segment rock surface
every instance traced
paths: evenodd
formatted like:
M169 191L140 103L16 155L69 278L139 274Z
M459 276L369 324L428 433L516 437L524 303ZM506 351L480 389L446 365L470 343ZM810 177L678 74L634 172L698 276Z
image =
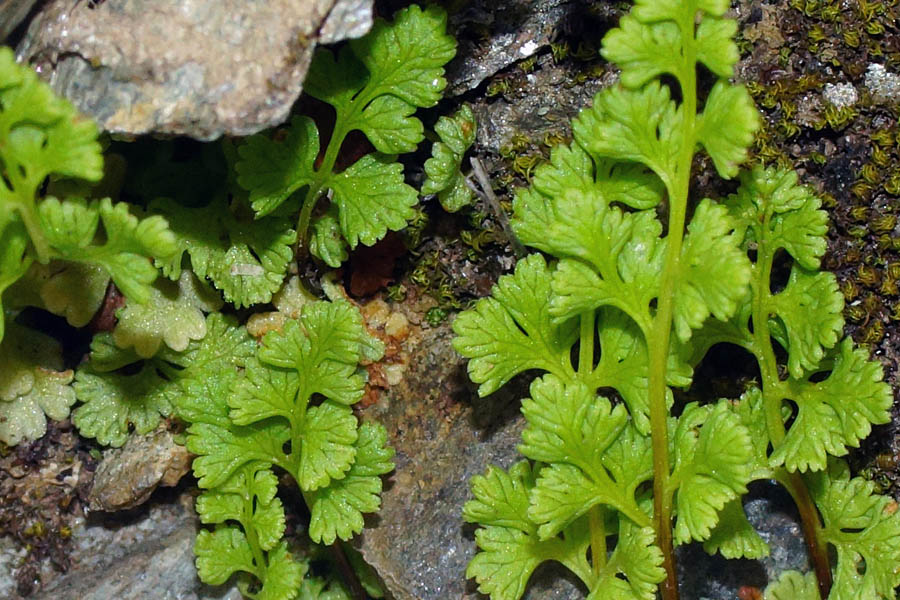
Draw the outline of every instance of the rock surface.
M389 477L383 497L383 508L363 532L361 547L362 555L381 575L396 600L478 599L474 584L465 579L465 568L475 551L473 527L462 522L462 506L470 496L468 482L471 476L482 473L491 462L506 467L518 459L515 449L524 421L519 415L511 393L498 393L489 400L475 400L465 372L465 363L449 345L453 335L448 325L421 330L414 328L404 347L408 354L408 368L399 384L390 388L366 414L386 425L395 454L396 471ZM581 598L570 580L557 580L557 573L547 570L537 576L527 598Z
M38 0L0 0L0 40L5 40L10 34L26 17Z
M177 485L181 478L191 470L192 455L183 446L176 444L172 433L164 430L158 430L145 436L132 435L123 447L106 451L94 475L93 486L88 497L90 510L99 511L117 511L133 508L145 502L158 486L171 487Z
M588 0L515 0L499 3L488 0L474 0L451 19L451 25L457 29L473 28L488 33L481 36L461 36L458 58L448 68L448 95L455 95L476 88L486 79L517 61L527 59L552 42L556 40L570 13L581 10L588 4Z
M207 141L223 135L246 135L283 122L302 89L302 82L322 27L329 42L366 33L371 23L371 0L122 0L93 5L87 1L51 0L34 16L16 53L20 60L28 61L59 92L110 132L126 135L155 134L185 135Z
M189 493L152 504L128 518L94 515L73 533L76 549L72 567L66 575L59 576L32 598L38 600L241 600L241 595L235 588L211 587L201 584L196 574L192 549L198 524Z

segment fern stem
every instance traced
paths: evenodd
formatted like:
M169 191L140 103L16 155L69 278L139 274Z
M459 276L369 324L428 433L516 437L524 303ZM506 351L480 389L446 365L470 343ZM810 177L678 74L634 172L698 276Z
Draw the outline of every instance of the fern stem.
M784 441L786 434L781 412L784 395L784 386L780 379L769 327L769 314L768 307L771 296L770 285L774 251L762 241L759 246L753 293L752 321L757 361L761 372L763 405L768 435L773 448L777 448ZM794 500L801 518L801 524L807 549L813 564L821 598L828 598L832 583L831 569L826 544L822 535L822 524L817 510L805 482L799 473L791 473L781 467L776 474L776 478L787 490ZM768 223L763 223L763 231L768 231Z
M666 256L657 303L657 308L648 342L649 360L649 399L654 471L653 487L654 499L654 516L657 540L663 555L663 565L666 575L660 589L662 600L678 600L677 574L672 531L672 520L674 487L670 486L670 467L668 447L666 392L667 367L674 309L674 297L677 285L689 194L691 169L696 141L695 126L697 106L696 79L696 52L694 34L694 11L685 11L685 17L678 23L682 41L682 67L677 75L682 96L681 149L673 172L664 177L669 198L669 213Z
M303 202L298 222L297 232L298 260L306 257L309 252L309 228L312 212L322 191L320 186L312 184L308 188Z
M335 565L345 586L349 589L350 597L354 600L366 600L367 595L356 572L353 568L348 559L344 547L344 543L340 539L336 539L329 547ZM311 513L313 504L306 491L301 488L299 483L294 478L294 481L300 491L304 502L307 508L307 512Z
M580 337L577 372L578 378L583 381L591 376L593 367L595 315L595 311L591 310L580 314ZM606 564L606 535L601 505L596 505L589 512L589 523L592 571L595 578L599 577L601 571Z
M606 532L605 530L603 510L600 505L594 505L589 512L589 519L592 567L592 571L595 578L599 578L603 569L606 565L607 557Z
M344 541L336 540L330 545L330 549L338 570L344 582L350 589L350 594L353 600L364 600L368 597L364 589L360 580L348 559L344 547Z
M45 237L44 232L38 221L37 215L30 205L20 204L19 209L20 216L33 245L38 262L42 264L47 264L52 257L52 251ZM8 219L11 220L11 213Z
M648 344L649 352L649 400L654 473L653 482L655 526L658 544L663 554L663 566L667 575L661 586L662 600L677 600L678 596L675 559L671 525L672 513L672 498L669 482L670 474L667 431L666 374L673 310L673 297L675 289L675 273L678 269L684 222L684 206L679 211L673 202L670 217L670 228L666 258L658 303L658 311L654 319Z
M807 549L812 561L821 598L828 598L833 584L827 545L822 534L822 527L819 514L805 482L799 473L791 473L781 468L783 475L776 476L778 481L785 487L796 503L801 519L801 524Z
M297 233L298 247L301 259L309 253L309 227L313 210L325 187L325 182L332 175L339 151L348 132L342 125L342 121L348 121L349 117L338 114L335 126L319 168L315 170L315 181L309 185L302 206L298 222Z
M261 547L257 530L254 525L253 514L253 507L256 501L252 501L253 497L251 489L251 482L253 478L253 474L252 469L245 467L246 478L245 479L247 488L245 492L251 500L250 503L246 501L242 503L242 510L241 525L244 531L245 537L250 547L253 560L257 570L254 574L262 585L266 584L264 575L267 573L267 564L266 559Z
M580 337L577 372L580 380L585 381L591 375L593 367L595 314L592 309L581 314L580 319Z
M768 311L767 306L770 296L769 285L774 257L772 251L763 242L758 249L758 257L755 270L756 279L753 283L752 323L758 362L761 374L767 432L773 446L779 446L786 434L781 414L782 388L777 369L777 363L772 345L768 323Z

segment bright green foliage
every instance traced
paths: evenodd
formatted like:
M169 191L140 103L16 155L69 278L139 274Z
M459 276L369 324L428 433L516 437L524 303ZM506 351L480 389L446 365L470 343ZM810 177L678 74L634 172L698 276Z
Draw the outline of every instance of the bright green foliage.
M495 599L514 600L524 593L529 577L538 565L547 560L559 561L581 578L598 596L642 600L654 599L656 583L661 580L660 553L652 544L652 529L635 526L629 519L623 517L618 523L620 543L604 569L599 574L592 572L586 557L589 541L586 517L579 517L553 535L541 535L529 514L529 504L534 501L536 488L547 475L544 470L534 474L529 463L524 460L507 471L491 466L483 476L472 477L473 500L466 503L463 513L466 521L481 524L484 528L476 531L476 542L481 550L468 565L467 576L477 579L480 591Z
M811 572L804 575L796 571L787 571L782 574L777 581L769 585L765 591L765 600L820 600L820 597L814 573Z
M320 257L325 263L331 265L340 264L348 258L349 254L345 243L342 238L338 216L338 211L335 206L331 206L326 213L317 218L311 225L310 249L313 254Z
M229 139L217 145L206 145L187 161L174 161L171 148L155 145L153 157L135 156L140 161L135 169L134 179L126 189L147 199L149 212L163 216L170 221L177 241L177 251L165 260L157 260L156 264L170 279L177 280L183 269L189 269L201 280L207 280L222 293L224 299L239 308L270 302L274 293L281 287L289 264L294 255L293 246L297 237L285 215L273 215L257 220L248 204L247 192L237 184L235 166L238 159L236 147ZM177 181L177 188L170 185L172 180Z
M848 337L836 350L830 375L823 381L817 383L789 380L788 397L798 405L797 419L791 427L784 442L769 458L774 466L784 464L789 471L823 470L826 465L826 455L841 456L847 453L847 446L858 447L860 440L868 436L872 423L885 423L889 421L893 396L889 387L884 383L881 364L869 361L865 350L853 349L852 341Z
M691 336L691 330L699 328L711 314L721 321L725 321L736 312L750 278L750 268L745 255L737 248L731 231L733 226L724 208L706 199L697 206L684 240L684 247L679 265L681 270L674 305L674 329L681 341L685 341Z
M74 386L78 399L83 403L73 412L72 420L82 436L96 438L100 444L116 447L122 446L127 439L131 426L139 434L145 434L155 429L161 417L171 414L171 405L160 391L166 384L153 365L148 363L135 375L121 375L116 373L96 374L88 368L79 369Z
M393 470L393 450L386 447L387 433L380 424L358 423L349 406L361 399L366 379L358 364L364 358L377 359L384 349L367 334L358 310L346 302L311 302L302 307L299 319L288 322L282 330L267 333L260 347L241 363L242 371L220 368L214 377L191 377L181 386L181 396L171 399L179 416L189 422L187 448L197 455L193 467L203 492L197 507L203 522L216 525L215 530L202 532L195 547L201 580L218 585L238 571L242 594L252 598L293 599L300 590L305 568L291 557L283 540L284 514L271 467L276 465L293 476L311 510L309 534L312 541L330 544L337 539L347 540L363 529L363 515L380 507L381 476Z
M337 580L327 580L317 577L308 577L304 582L297 600L352 600L352 597Z
M183 271L177 283L161 279L151 287L150 302L143 305L129 302L117 312L118 323L112 333L115 344L121 348L133 347L136 353L143 358L153 357L164 344L170 349L179 352L185 350L191 341L202 339L206 333L204 313L218 310L222 305L221 299L188 271Z
M884 600L896 598L894 590L900 585L900 516L896 500L873 493L874 483L858 478L850 478L847 464L838 459L831 459L826 470L816 472L808 477L811 492L824 521L823 538L835 549L838 558L833 592L828 597L832 600Z
M218 312L201 321L204 335L200 341L190 341L180 353L167 347L146 361L131 348L122 349L116 346L113 334L97 334L92 343L90 361L77 372L74 390L81 404L73 413L72 420L83 436L96 438L99 443L118 447L126 441L131 427L140 434L155 430L161 416L169 416L185 389L208 378L225 377L225 371L243 365L253 352L256 345L242 328L236 327L233 319L224 317ZM137 372L129 375L120 370L127 366L129 372Z
M530 497L529 518L539 526L538 533L542 540L552 536L597 504L610 506L629 516L636 523L647 526L650 522L638 506L635 494L636 487L650 474L649 464L636 465L636 472L620 471L615 461L622 442L618 441L619 436L634 443L635 437L625 434L627 413L623 405L612 408L608 400L594 397L583 384L566 385L549 375L534 381L531 387L532 398L523 401L522 410L530 426L524 431L519 449L525 457L551 465L542 470ZM639 445L628 449L642 459L649 457Z
M48 178L77 178L96 183L103 175L103 159L95 125L79 115L71 104L55 95L30 68L16 64L11 49L0 47L0 168L4 174L0 186L0 344L4 340L5 324L12 310L34 305L65 316L75 327L87 324L99 306L110 278L131 302L147 303L157 272L149 258L165 258L176 252L175 239L163 217L137 218L124 203L115 204L108 198L98 199L42 197ZM72 379L71 371L60 372L61 366L41 334L17 331L0 349L5 355L21 344L24 336L33 337L34 352L18 352L2 361L5 371L0 376L0 387L6 390L0 402L0 439L11 445L44 434L47 417L65 419L76 395L68 384Z
M295 117L281 142L262 135L252 136L238 150L240 158L236 165L239 184L250 192L250 202L258 218L271 213L302 188L306 188L298 230L299 239L305 240L311 222L315 243L309 247L331 266L339 266L347 244L352 249L359 244L372 245L390 230L400 230L412 216L418 193L404 181L401 165L395 161L395 154L413 151L424 137L423 124L413 115L417 108L435 106L446 84L442 68L455 54L455 41L445 33L447 15L434 5L424 9L413 5L397 13L392 24L378 18L367 36L350 42L336 55L328 49L318 49L303 85L306 93L333 106L337 120L326 148L320 148L320 135L313 120L304 116ZM361 131L378 151L362 157L342 171L335 168L339 150L350 131ZM311 219L314 206L328 190L333 209ZM324 157L317 167L315 161L321 151Z
M201 530L195 543L195 549L198 574L203 581L215 585L223 584L237 571L252 575L262 584L258 591L250 591L253 581L246 577L239 579L239 586L244 596L262 600L289 600L294 598L307 569L306 565L293 559L284 540L285 517L282 503L276 495L277 479L266 463L246 463L224 483L213 490L207 490L197 499L196 508L202 523L219 525L214 531Z
M571 324L561 327L554 324L549 313L550 281L548 268L543 258L536 253L517 264L515 275L502 277L494 289L492 297L479 301L474 310L461 313L454 322L454 331L460 336L452 342L457 350L470 358L469 373L472 380L480 385L479 394L483 396L494 392L518 373L537 368L555 374L563 380L571 379L573 372L569 357L571 345L575 342L577 333Z
M293 256L292 244L296 241L295 233L286 219L279 217L269 217L254 221L248 215L244 218L228 205L224 197L219 197L202 208L189 208L169 199L154 200L150 208L163 214L170 220L181 251L163 265L164 272L175 280L180 276L183 251L188 253L192 270L200 279L209 278L215 287L223 291L225 300L239 307L268 302L281 285L288 265Z
M33 263L25 275L19 279L9 293L8 308L17 308L16 305L41 307L57 315L64 316L69 324L75 327L83 327L89 323L103 302L110 279L109 275L99 265L61 261L52 261L46 265Z
M98 200L43 198L39 196L41 186L49 175L98 181L103 174L103 161L95 125L79 116L72 105L55 95L30 69L16 64L11 50L2 47L0 55L0 159L4 175L0 193L0 294L25 273L32 262L46 263L53 259L87 263L100 266L126 295L139 302L147 302L149 287L158 274L145 257L167 257L175 251L174 238L164 219L157 217L138 220L123 203L114 205L109 199ZM0 340L3 336L4 311L0 307Z
M719 521L703 544L705 550L711 554L717 551L727 558L760 558L769 555L770 548L748 521L739 498L730 501L723 507L719 515ZM749 390L735 403L730 407L750 434L752 460L747 465L752 480L761 479L771 479L774 475L773 469L769 466L768 453L768 435L765 421L759 418L762 407L763 397L759 388L754 387Z
M61 348L55 340L38 332L28 330L12 322L0 346L0 442L12 446L24 440L35 440L46 433L46 418L63 419L68 416L70 407L75 401L75 392L68 384L73 380L73 371L62 369Z
M474 499L466 503L463 514L466 521L481 524L484 528L476 531L476 542L481 550L469 564L466 575L479 583L479 591L501 600L513 600L523 595L529 576L543 560L577 561L569 567L589 574L589 566L582 555L587 548L585 527L573 528L566 537L553 537L542 542L538 539L536 526L527 516L530 491L534 488L535 476L529 463L524 461L515 465L507 472L493 466L482 476L472 477Z
M637 502L654 472L650 445L648 337L654 325L669 243L655 208L677 182L686 118L666 87L651 79L661 73L684 74L695 66L679 64L681 53L639 46L659 42L681 46L679 27L672 22L649 26L629 17L605 39L604 52L622 62L624 86L606 90L573 122L574 143L554 150L549 164L536 170L533 187L516 195L513 227L522 242L561 259L552 270L538 254L521 261L513 275L500 279L491 296L457 318L455 348L470 359L469 370L482 395L491 393L517 374L534 368L550 373L532 384L532 396L521 407L528 422L520 452L546 465L533 485L524 515L541 540L552 540L576 520L599 509L623 521L613 557L632 565L648 565L641 551L657 558L653 570L625 595L622 579L583 579L594 597L651 597L662 576L660 549L654 546L651 517ZM671 490L677 505L676 540L708 539L725 505L746 491L752 447L746 427L723 404L714 410L686 410L676 428ZM739 310L751 277L751 267L728 211L708 198L698 204L680 250L679 270L675 275L672 329L684 344L713 317L725 323ZM692 348L673 346L668 352L666 380L671 385L690 385ZM728 139L749 144L757 119L747 99L744 126L717 132ZM743 153L706 144L714 160L730 175ZM707 104L707 120L695 119L692 134L701 143L705 127L724 121L721 106ZM599 388L613 388L625 401L628 411L595 394ZM595 537L616 534L595 518L591 525ZM729 71L734 60L714 53L719 71ZM593 365L594 348L594 331L600 344L599 361ZM615 568L600 557L592 568ZM524 579L516 579L515 596L524 592ZM492 590L490 581L479 581L486 592ZM573 365L573 347L577 344L578 365ZM499 567L489 577L503 579ZM634 533L634 538L621 535L622 528Z
M770 549L768 545L755 530L748 520L739 498L726 503L719 513L717 524L703 544L704 550L711 555L718 552L727 559L738 558L758 559L769 555Z
M644 88L636 91L620 87L611 88L606 92L596 96L592 107L584 110L572 124L576 139L585 140L582 146L591 154L616 160L637 162L645 165L658 175L667 185L672 185L675 168L675 161L681 149L682 142L676 132L680 129L683 116L681 111L671 99L669 89L655 81Z
M729 209L739 224L745 249L754 248L757 254L753 301L769 319L767 325L773 339L787 351L789 377L764 393L766 401L780 406L786 398L798 407L796 418L783 441L769 457L772 466L784 465L789 471L825 470L827 455L842 456L870 433L871 425L888 422L892 396L889 386L883 382L881 365L867 359L867 352L854 348L851 340L838 341L843 322L841 315L843 303L832 274L817 272L819 258L825 250L825 213L819 209L819 201L796 182L796 174L758 167L742 177L742 186L729 200ZM776 252L785 249L795 261L788 284L778 293L771 293L770 275ZM762 366L772 370L765 348L754 347ZM750 323L735 324L746 339L750 338ZM808 381L815 374L816 382Z
M476 134L476 122L471 108L465 105L452 117L441 117L435 126L435 131L442 141L433 143L432 158L426 160L424 167L427 176L421 191L423 195L436 194L443 208L449 212L455 212L472 203L474 193L467 185L461 171L463 157L474 142Z
M318 577L307 577L303 583L297 600L353 600L350 595L338 581L334 580L328 580Z
M343 477L334 480L326 487L320 487L311 493L311 517L309 535L314 541L330 544L337 538L346 540L363 530L363 513L376 512L380 506L380 494L382 487L380 476L393 470L393 449L386 446L387 434L383 426L377 424L365 423L360 426L355 448L354 461Z
M739 53L732 39L737 24L721 17L729 4L723 0L643 0L604 38L602 55L621 66L621 85L601 91L573 122L574 142L552 150L550 163L536 169L532 186L516 193L512 225L521 242L552 256L552 263L537 253L525 258L484 298L454 321L454 347L469 359L469 374L483 396L494 392L521 372L538 371L521 409L527 423L519 450L529 460L506 472L494 467L472 481L473 498L464 509L465 520L483 525L475 534L479 549L467 572L493 600L521 598L531 573L544 560L558 560L582 580L592 598L655 598L657 582L674 578L673 545L695 541L730 558L765 556L769 549L742 512L741 497L753 479L776 479L802 499L805 473L816 508L800 506L803 519L811 520L837 555L832 598L889 598L900 581L896 505L833 465L879 423L888 422L892 396L878 365L848 339L841 342L843 300L833 275L818 271L828 221L818 199L789 172L758 167L742 175L738 191L720 202L706 197L688 205L694 150L703 148L722 178L736 176L760 121L747 90L728 81ZM722 343L740 345L757 359L762 380L739 399L674 406L670 387L689 388L694 368L712 346ZM718 77L702 103L697 100L697 62ZM811 595L808 583L791 575L772 588L771 598L783 597L792 587ZM772 281L776 263L791 270L787 284ZM677 94L661 78L674 77ZM602 396L612 390L622 403ZM813 556L820 566L829 557Z
M138 302L147 302L149 298L149 286L156 277L157 271L147 259L147 255L161 257L171 255L174 251L172 235L165 220L159 217L150 217L140 221L130 213L126 204L120 203L114 206L108 198L90 203L80 199L61 201L51 197L44 200L37 208L38 221L43 231L47 243L55 249L54 256L61 259L96 264L111 274L118 288L127 296ZM101 245L92 245L101 222L105 233L105 243Z
M626 600L654 600L656 596L656 584L663 578L664 570L660 565L662 561L662 553L655 544L653 530L649 527L639 527L625 517L620 517L617 544L606 566L588 598L592 600L598 600L608 597L622 598Z
M770 327L779 332L779 339L786 348L790 348L788 367L793 377L801 378L805 370L814 369L824 357L826 349L835 345L843 329L843 295L838 288L836 279L832 273L811 271L795 265L785 288L773 298L775 313L779 321L771 322Z
M680 483L676 497L677 507L677 516L675 528L675 539L677 543L685 543L691 540L706 541L719 519L719 514L727 503L735 500L746 491L746 485L751 479L751 466L747 459L751 454L751 442L748 430L729 409L727 403L720 402L714 406L699 407L692 403L686 406L678 421L674 437L675 445L673 479Z
M239 152L240 160L235 166L242 186L250 191L250 197L254 210L260 215L269 214L281 205L293 192L312 181L311 172L319 147L318 131L310 118L296 116L292 119L290 127L281 141L277 142L262 135L250 136L241 147Z

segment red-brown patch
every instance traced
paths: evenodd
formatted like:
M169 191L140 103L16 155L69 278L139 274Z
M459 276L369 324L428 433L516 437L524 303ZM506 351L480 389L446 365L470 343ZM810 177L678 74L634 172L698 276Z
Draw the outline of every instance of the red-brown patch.
M355 297L369 296L382 289L394 280L394 270L397 259L405 254L407 250L399 235L390 231L386 237L370 247L361 246L354 254L351 259L350 268L351 272L349 290L350 294Z

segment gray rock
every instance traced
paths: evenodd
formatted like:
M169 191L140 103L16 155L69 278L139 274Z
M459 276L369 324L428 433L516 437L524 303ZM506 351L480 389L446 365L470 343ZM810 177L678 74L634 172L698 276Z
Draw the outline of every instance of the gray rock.
M53 87L110 132L126 135L155 134L187 135L204 141L223 135L247 135L283 122L298 96L323 22L328 42L365 33L371 24L371 0L122 0L103 3L90 10L87 1L50 0L33 19L17 51L18 59L30 62Z
M38 0L0 0L0 41L6 40L10 33L18 27L35 5Z
M603 88L616 83L617 75L610 73L600 79L590 79L581 84L565 85L572 77L565 67L555 65L549 57L539 60L539 70L527 75L528 92L493 102L488 99L479 99L473 102L473 108L478 122L477 145L484 150L496 153L518 133L524 134L531 140L541 140L546 135L570 130L569 122L584 108L590 105L594 95Z
M337 0L335 4L318 33L318 43L323 44L335 43L345 39L353 39L362 37L370 30L373 19L373 0Z
M72 566L66 575L57 577L39 593L29 598L36 600L240 600L241 594L233 587L211 587L201 584L196 574L192 549L198 526L190 495L184 494L175 502L156 504L126 519L118 516L114 519L93 514L82 527L76 528L73 533L76 545Z
M797 511L786 491L773 482L757 482L751 485L751 492L744 500L744 508L750 522L770 546L771 552L769 556L756 560L741 559L729 560L718 555L710 557L697 542L676 549L681 597L694 600L733 600L739 597L739 590L743 587L753 587L762 590L785 570L809 571L811 567L803 538Z
M475 552L474 527L462 522L462 506L471 497L468 481L474 475L483 473L489 463L507 467L520 459L515 450L524 422L518 413L517 395L524 391L515 384L485 400L477 400L465 372L465 363L450 346L452 331L445 325L410 336L408 368L402 381L391 388L366 414L385 424L396 452L396 469L387 482L381 511L371 519L362 535L360 549L366 561L375 568L396 600L483 599L465 576L465 567ZM576 584L560 570L549 568L537 571L526 598L583 598Z
M132 435L123 447L106 451L95 473L93 484L89 497L90 510L115 511L133 508L145 502L158 486L171 487L177 485L181 478L190 471L192 456L183 446L175 443L172 433L164 430L158 430L144 436Z
M465 8L451 18L451 27L458 29L473 25L483 31L486 27L489 33L484 36L466 36L461 40L457 58L448 68L448 95L460 94L477 87L481 82L512 64L530 57L549 44L557 37L560 28L573 7L588 4L587 0L514 0L503 2L488 0L474 0L467 3Z

